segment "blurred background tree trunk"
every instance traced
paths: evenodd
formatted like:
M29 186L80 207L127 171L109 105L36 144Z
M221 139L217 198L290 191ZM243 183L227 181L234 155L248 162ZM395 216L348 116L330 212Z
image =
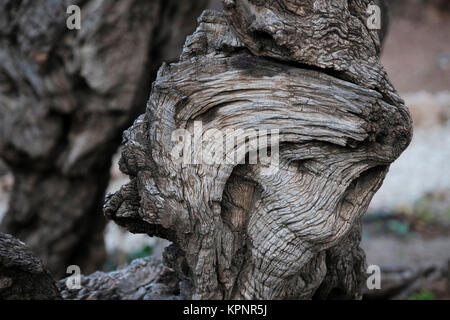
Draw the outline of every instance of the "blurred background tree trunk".
M103 234L106 221L101 212L106 188L109 181L111 159L120 144L122 133L145 108L151 84L161 63L178 57L186 36L194 31L196 19L207 4L206 0L179 1L175 0L95 0L25 1L7 0L0 2L0 155L14 174L15 182L7 213L2 222L0 230L12 234L27 243L56 277L64 275L68 265L77 264L85 274L95 271L103 264L105 256ZM81 9L81 30L69 30L66 26L67 6L77 4Z

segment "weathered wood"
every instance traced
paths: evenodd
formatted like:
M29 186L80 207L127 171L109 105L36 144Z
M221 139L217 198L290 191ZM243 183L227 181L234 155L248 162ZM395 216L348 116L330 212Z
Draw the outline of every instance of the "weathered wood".
M34 255L23 243L8 234L0 233L0 300L48 300L61 299L60 295L55 282L48 271L44 267L41 260Z
M63 276L68 265L77 264L86 274L97 270L104 262L103 228L106 222L101 212L106 187L108 183L111 157L120 144L121 134L143 110L150 86L162 61L177 59L186 35L194 30L197 16L206 5L206 0L179 1L175 0L57 0L23 1L5 0L0 2L0 156L7 162L16 179L7 214L1 226L1 230L14 235L27 243L42 259L56 277ZM70 30L66 28L67 7L73 4L81 7L81 30Z
M67 279L63 279L58 282L58 288L63 298L67 300L162 300L178 299L183 296L178 285L178 278L174 271L162 265L161 261L150 258L144 258L142 259L137 259L128 265L122 267L115 271L107 273L101 272L96 272L88 276L81 275L80 282L81 289L68 288L66 283Z
M275 1L225 0L225 13L204 11L196 32L188 38L180 62L161 67L152 89L146 111L124 135L124 146L120 162L121 170L130 176L131 182L108 198L104 209L107 216L132 231L146 233L171 240L175 243L166 253L166 264L177 270L181 283L193 283L192 297L202 299L271 299L360 298L364 276L365 257L359 246L360 236L359 222L374 194L381 185L390 165L409 144L411 137L411 116L390 83L379 61L380 41L378 32L369 30L365 24L368 1L294 0ZM192 137L197 146L180 157L217 150L217 141L214 137L200 141L209 129L279 130L279 169L273 170L262 163L238 165L224 161L214 165L185 163L174 156L174 149L180 142L171 137L179 128L194 132L194 121L202 121L202 130ZM246 141L238 136L238 147Z
M41 260L28 249L25 244L8 234L0 233L0 300L6 299L21 300L58 300L62 298L70 300L136 300L177 299L184 296L178 285L178 277L174 271L162 265L161 261L150 258L136 259L131 264L122 266L117 270L109 273L97 272L87 276L79 274L79 281L74 282L72 277L55 282L50 273L46 270ZM69 287L67 283L80 285L80 288Z

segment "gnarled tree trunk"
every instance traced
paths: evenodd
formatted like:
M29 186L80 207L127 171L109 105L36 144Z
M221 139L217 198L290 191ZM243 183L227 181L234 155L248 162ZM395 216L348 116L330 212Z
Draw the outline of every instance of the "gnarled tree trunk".
M120 143L122 133L143 110L150 86L162 61L174 60L179 54L186 35L194 30L197 16L206 5L207 0L178 1L174 0L89 0L27 1L5 0L0 2L0 155L8 164L15 176L15 184L7 213L0 229L17 237L28 244L43 260L55 276L64 276L68 265L78 264L86 274L96 270L104 263L103 229L106 221L101 213L106 187L108 183L111 158ZM81 30L70 30L66 27L67 7L73 4L81 7Z
M179 62L161 67L145 111L124 134L124 144L120 167L132 180L115 194L108 196L104 211L107 216L131 231L162 237L174 242L165 252L165 263L177 272L182 288L190 288L190 297L201 299L273 299L360 298L365 275L365 256L359 245L361 233L360 220L375 193L381 185L390 165L409 144L411 137L411 117L379 62L382 32L369 29L366 23L368 0L267 0L224 0L225 12L205 11L196 32L187 40ZM266 151L271 160L252 163L252 153ZM225 158L219 156L226 141L233 141L232 149L226 149ZM241 132L253 132L257 135L246 135Z

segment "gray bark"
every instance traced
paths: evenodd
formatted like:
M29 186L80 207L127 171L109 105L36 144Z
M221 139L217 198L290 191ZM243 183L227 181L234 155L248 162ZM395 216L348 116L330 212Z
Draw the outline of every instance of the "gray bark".
M60 295L55 282L48 271L44 267L41 260L36 257L23 243L8 234L0 233L0 300L8 299L9 300L36 300L61 299Z
M173 0L89 0L29 1L1 0L0 5L0 156L5 160L15 176L15 185L9 205L9 210L2 223L0 230L14 235L28 244L41 258L55 276L63 276L68 265L78 264L86 274L97 270L104 262L103 228L106 222L101 212L106 187L108 183L111 158L121 141L121 133L143 109L150 86L162 61L171 61L178 56L186 35L194 30L196 18L207 4L206 0L177 1ZM81 7L81 27L79 31L66 29L66 8L73 3Z
M294 299L329 298L356 299L361 297L361 287L365 278L365 257L360 247L360 220L375 193L381 185L390 165L410 143L412 130L410 114L390 82L379 60L382 32L368 29L366 9L370 2L365 0L286 0L280 1L224 0L225 12L205 11L201 17L196 32L188 38L179 62L163 65L153 86L146 110L125 133L120 168L132 180L114 195L108 195L104 210L106 216L132 231L165 238L175 243L165 251L165 263L176 272L182 284L192 283L191 297L201 299ZM279 130L280 167L272 171L263 163L238 165L224 161L214 165L184 163L173 154L178 142L171 138L177 129L194 130L194 121L202 121L202 131L192 137L197 147L176 155L195 157L205 151L213 152L222 146L215 137L207 136L208 129ZM247 142L237 135L237 148ZM250 143L248 152L262 147Z

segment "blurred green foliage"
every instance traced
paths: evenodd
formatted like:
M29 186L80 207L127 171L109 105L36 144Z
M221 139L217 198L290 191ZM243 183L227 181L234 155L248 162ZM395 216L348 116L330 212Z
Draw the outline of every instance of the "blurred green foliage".
M396 234L401 235L403 236L408 234L409 230L409 225L405 222L403 222L399 220L391 220L387 222L388 229L392 232Z
M153 247L149 245L147 245L142 248L136 251L130 252L128 255L128 262L130 262L135 259L142 258L149 256L153 253Z
M130 263L133 259L143 258L152 255L154 251L154 247L147 245L139 249L131 252L124 252L120 250L117 250L109 254L103 267L103 271L110 272L116 270L119 266Z
M436 298L435 294L432 292L428 290L422 290L418 292L409 297L408 300L435 300Z

